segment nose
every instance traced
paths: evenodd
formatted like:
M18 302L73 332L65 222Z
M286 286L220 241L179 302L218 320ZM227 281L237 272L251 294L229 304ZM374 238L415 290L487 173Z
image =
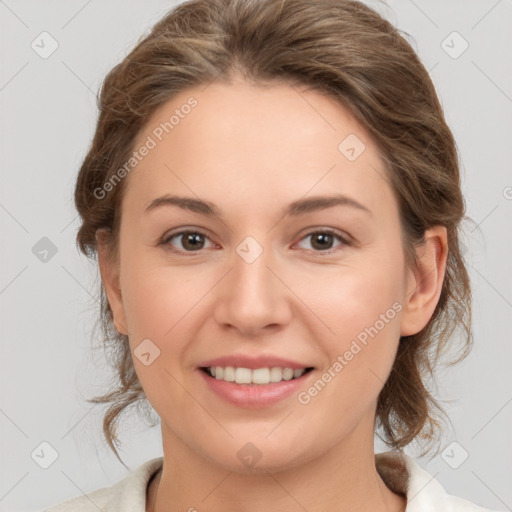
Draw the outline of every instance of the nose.
M284 283L279 271L272 256L271 248L262 246L253 239L244 244L240 244L230 259L230 270L217 288L216 306L214 316L219 325L225 328L235 329L247 337L253 337L277 330L290 322L291 314L290 300L293 295Z

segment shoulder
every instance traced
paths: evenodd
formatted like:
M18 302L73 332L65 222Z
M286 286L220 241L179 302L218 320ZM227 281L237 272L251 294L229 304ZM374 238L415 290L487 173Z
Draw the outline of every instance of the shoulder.
M123 479L110 487L105 487L84 495L76 497L44 510L43 512L98 512L99 509L103 512L145 512L146 504L146 492L148 483L151 478L161 467L163 463L163 458L159 457L147 461L131 472Z
M376 467L381 477L389 488L395 492L405 495L407 499L406 512L427 512L431 511L458 512L498 512L480 506L468 500L448 493L436 479L419 465L413 458L402 452L390 452L375 454Z

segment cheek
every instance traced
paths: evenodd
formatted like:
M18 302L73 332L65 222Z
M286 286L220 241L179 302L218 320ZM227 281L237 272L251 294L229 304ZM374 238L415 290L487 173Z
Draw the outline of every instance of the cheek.
M181 268L173 268L155 260L155 256L150 254L150 250L143 250L135 248L132 252L127 251L123 261L124 288L126 292L123 298L129 331L136 338L152 338L163 341L167 337L172 335L176 325L193 307L198 300L197 278L188 273L184 274Z
M343 268L326 280L326 285L323 289L323 294L316 295L314 306L319 312L323 312L328 319L338 338L345 339L355 337L366 328L371 326L377 322L383 314L390 313L386 316L395 322L386 322L386 326L396 322L397 305L393 308L394 303L401 303L403 286L400 271L400 264L385 265L380 261L378 265L370 262L366 264L355 265L348 268Z
M124 301L128 325L131 335L137 338L143 337L148 338L161 339L166 332L173 327L178 311L177 304L180 304L179 296L173 287L165 287L163 280L153 280L147 273L143 276L132 276L132 281L125 301Z
M390 276L370 272L367 268L367 272L358 273L354 271L350 273L350 278L340 279L338 284L343 285L334 295L334 283L331 301L325 301L326 322L336 334L326 335L324 329L322 347L326 354L325 365L321 370L316 381L299 396L299 402L305 405L304 414L313 409L328 411L333 425L340 425L339 436L351 430L369 411L373 412L378 397L391 370L398 346L400 334L400 312L402 308L397 285Z
M160 416L164 415L170 401L175 407L183 409L187 406L187 397L178 383L184 381L185 362L188 345L193 334L189 330L194 319L193 312L194 305L200 300L201 292L195 286L191 286L192 280L174 269L153 264L141 254L138 258L135 252L125 260L125 281L126 295L124 302L127 321L130 334L129 339L133 362L140 382L150 403ZM144 354L150 354L144 360Z
M331 335L323 336L328 357L328 367L341 360L342 369L338 364L338 374L342 374L352 386L357 386L358 392L375 394L384 383L391 369L400 339L400 324L403 296L403 262L398 255L392 254L385 258L376 254L374 258L369 258L341 271L330 279L327 293L312 308L317 308L325 322L331 328Z

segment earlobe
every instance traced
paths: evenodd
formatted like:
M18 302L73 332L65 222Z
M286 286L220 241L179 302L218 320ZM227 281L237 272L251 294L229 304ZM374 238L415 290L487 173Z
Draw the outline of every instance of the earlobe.
M448 250L447 237L447 231L445 226L435 226L425 231L424 243L416 249L417 261L417 266L408 273L406 294L401 323L401 336L408 336L416 334L427 325L435 310L441 294L446 268Z
M126 321L119 278L119 269L117 264L113 262L111 256L108 251L105 241L105 233L98 229L96 236L98 251L98 261L102 282L112 311L115 327L118 332L124 335L128 334L126 326Z

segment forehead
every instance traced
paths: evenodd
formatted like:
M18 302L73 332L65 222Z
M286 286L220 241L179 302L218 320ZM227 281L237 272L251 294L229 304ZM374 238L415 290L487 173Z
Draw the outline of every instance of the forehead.
M159 108L147 122L137 142L141 144L147 135L152 135L158 143L171 138L177 144L185 138L189 141L205 143L209 142L220 150L229 142L237 142L239 147L261 149L262 144L280 144L282 149L291 148L296 149L297 145L310 141L306 146L318 145L319 139L324 139L323 150L329 145L337 155L339 138L350 133L356 135L368 145L374 145L369 134L347 108L330 96L302 85L292 85L280 82L254 85L235 78L231 83L220 82L194 87L181 92Z
M370 135L348 110L332 98L313 90L284 83L259 86L236 80L231 83L215 82L183 91L158 109L147 123L134 145L135 150L148 142L152 147L129 175L130 186L125 194L142 208L159 193L177 192L211 198L234 198L242 202L259 197L272 197L279 202L296 199L309 193L315 194L340 192L364 195L371 202L388 187L376 145Z

